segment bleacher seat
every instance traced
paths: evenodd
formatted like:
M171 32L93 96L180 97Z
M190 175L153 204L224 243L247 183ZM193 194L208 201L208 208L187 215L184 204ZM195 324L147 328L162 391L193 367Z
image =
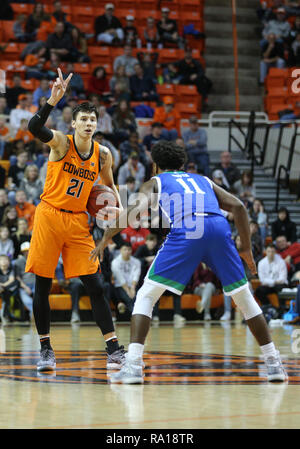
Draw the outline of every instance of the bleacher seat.
M2 38L3 42L8 42L16 40L13 30L14 21L8 21L2 20L0 23L0 27L2 30Z
M94 46L89 46L88 49L88 54L94 64L101 65L105 63L110 63L111 61L111 57L110 48L106 46L98 46L100 47Z

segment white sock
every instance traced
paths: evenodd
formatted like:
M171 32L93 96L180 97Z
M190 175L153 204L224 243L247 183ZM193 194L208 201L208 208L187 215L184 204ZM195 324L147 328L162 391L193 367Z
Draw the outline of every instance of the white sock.
M270 343L262 346L260 346L262 353L264 357L272 356L276 356L277 354L275 346L273 342Z
M144 346L143 344L135 343L131 343L128 347L128 358L131 359L142 359L143 356Z

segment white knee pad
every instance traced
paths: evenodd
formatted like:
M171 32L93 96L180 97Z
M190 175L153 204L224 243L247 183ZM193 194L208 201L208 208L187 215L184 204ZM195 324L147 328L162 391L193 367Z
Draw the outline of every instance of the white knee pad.
M242 312L245 319L246 320L253 318L258 315L262 314L262 311L258 304L255 300L248 286L231 296L237 306L241 311Z
M133 311L131 315L139 314L147 316L152 319L152 311L155 304L164 292L165 288L152 283L145 279L144 283L137 293Z

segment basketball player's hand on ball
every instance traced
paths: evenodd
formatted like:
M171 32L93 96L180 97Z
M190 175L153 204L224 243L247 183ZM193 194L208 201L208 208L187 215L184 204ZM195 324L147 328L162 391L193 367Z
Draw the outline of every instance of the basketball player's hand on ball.
M58 76L54 82L53 85L50 99L48 100L49 104L56 105L61 99L64 95L71 79L73 74L71 72L69 75L64 81L63 76L60 68L57 69L58 73Z
M256 265L255 263L252 252L251 250L245 250L247 251L243 251L239 252L240 257L244 260L249 268L252 275L258 274L257 273Z

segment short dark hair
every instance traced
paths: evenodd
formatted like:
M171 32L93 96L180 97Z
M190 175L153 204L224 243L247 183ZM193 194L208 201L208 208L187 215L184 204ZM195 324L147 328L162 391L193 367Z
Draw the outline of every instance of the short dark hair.
M186 153L184 149L174 143L169 141L162 140L153 145L151 152L152 158L159 168L163 170L170 169L178 170L182 168L186 161Z
M276 246L272 243L271 243L267 245L266 248L267 249L268 248L272 248L276 250Z
M128 247L132 249L132 247L130 243L129 242L125 242L125 241L121 244L120 249L125 246L126 247Z
M88 102L83 102L75 107L72 112L72 116L73 120L76 120L76 118L79 112L84 112L90 114L95 113L98 121L99 115L97 109L94 105Z

